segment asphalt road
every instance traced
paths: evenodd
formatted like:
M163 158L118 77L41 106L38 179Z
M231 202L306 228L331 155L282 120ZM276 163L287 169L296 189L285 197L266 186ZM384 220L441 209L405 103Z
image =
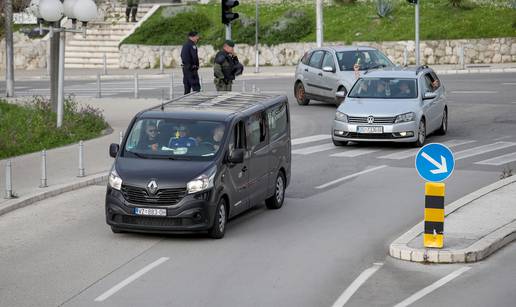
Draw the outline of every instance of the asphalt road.
M253 81L259 89L288 93L291 104L293 145L292 185L288 188L286 203L280 211L269 211L261 206L230 221L224 240L211 240L198 235L176 236L113 234L105 224L103 206L105 186L94 186L47 200L0 217L0 233L6 234L0 242L0 306L90 306L95 305L118 306L331 306L362 272L373 273L349 299L346 306L392 306L413 297L423 289L444 278L457 275L447 283L415 301L414 306L511 306L516 300L515 244L481 262L467 265L423 265L398 261L386 256L389 243L423 218L423 183L414 170L414 150L404 145L367 144L336 148L330 145L329 133L335 107L329 104L315 103L302 107L296 104L291 92L292 80L284 77ZM450 102L450 130L446 136L432 136L427 141L449 143L458 158L454 175L447 183L446 203L450 202L498 179L504 167L516 168L516 161L494 166L491 159L516 151L516 74L442 76ZM331 184L335 179L348 178Z

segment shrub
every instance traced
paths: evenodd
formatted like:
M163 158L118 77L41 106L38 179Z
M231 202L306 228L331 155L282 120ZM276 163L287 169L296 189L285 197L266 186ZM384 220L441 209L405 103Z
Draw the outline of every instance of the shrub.
M391 14L393 9L392 3L388 0L377 0L376 7L377 14L380 18L384 18Z
M289 42L296 42L300 40L311 33L314 27L314 20L308 16L306 12L301 10L292 10L287 12L279 19L265 29L263 29L264 35L267 44L274 45Z
M334 0L335 4L355 4L356 2L356 0Z
M461 0L449 0L449 3L454 7L461 7L463 3L463 1Z

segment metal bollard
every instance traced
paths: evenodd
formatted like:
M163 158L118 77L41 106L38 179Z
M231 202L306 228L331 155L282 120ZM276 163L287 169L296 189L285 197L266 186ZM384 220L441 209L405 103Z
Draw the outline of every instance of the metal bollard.
M204 92L203 81L203 79L201 75L199 75L200 91L203 92Z
M139 91L138 86L139 88L138 81L138 73L135 73L134 78L134 98L137 99L139 98Z
M105 52L103 55L103 74L106 75L107 75L107 57Z
M465 68L465 47L463 46L461 46L459 50L459 60L460 68L464 70Z
M163 64L164 51L162 47L160 47L159 59L160 65L160 73L163 74L164 72L164 62Z
M256 93L256 86L254 83L252 86L252 92L255 93Z
M169 98L171 101L174 97L174 73L172 72L170 76L170 83L169 94Z
M97 89L96 98L101 98L101 78L100 73L97 73Z
M47 154L45 148L41 153L41 171L40 188L44 188L48 186L47 183L47 177L46 158Z
M242 92L246 92L246 81L244 80L242 80Z
M78 177L83 177L85 176L84 161L84 142L81 140L79 143L79 173Z
M123 141L124 133L123 131L120 131L119 136L119 145L121 145Z
M5 172L5 197L6 199L10 199L13 198L12 183L12 164L11 160L8 160L6 165Z
M403 66L405 66L405 68L408 64L408 51L407 47L405 47L403 53Z

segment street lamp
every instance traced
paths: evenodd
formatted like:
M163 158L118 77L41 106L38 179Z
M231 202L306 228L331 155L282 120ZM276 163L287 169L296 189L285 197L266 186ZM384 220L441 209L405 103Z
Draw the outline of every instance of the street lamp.
M64 108L64 73L65 51L65 42L66 32L81 33L86 37L86 32L87 22L94 20L97 15L97 5L91 0L64 0L64 3L58 0L31 0L28 10L36 16L40 25L40 30L43 29L41 23L44 21L60 24L61 18L66 17L72 20L72 28L68 29L62 26L54 27L50 26L48 30L51 36L57 32L61 32L59 40L59 60L58 83L57 116L57 128L62 127ZM76 20L82 21L82 29L76 29Z

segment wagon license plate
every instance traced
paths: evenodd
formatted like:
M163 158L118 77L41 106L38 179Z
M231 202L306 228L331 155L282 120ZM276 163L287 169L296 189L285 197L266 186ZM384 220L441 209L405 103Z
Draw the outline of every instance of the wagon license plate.
M135 207L134 212L136 215L155 216L166 216L166 209L148 208L136 208Z
M383 127L381 126L359 126L357 130L358 133L371 134L379 134L383 133Z

